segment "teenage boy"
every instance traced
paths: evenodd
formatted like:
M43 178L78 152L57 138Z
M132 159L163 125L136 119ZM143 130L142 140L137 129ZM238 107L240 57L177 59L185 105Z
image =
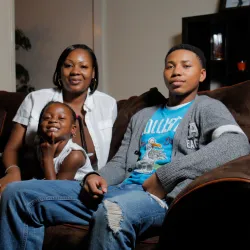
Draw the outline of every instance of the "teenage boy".
M165 61L164 76L166 85L169 90L169 99L164 105L144 109L133 116L129 124L121 146L112 160L103 168L99 171L88 174L82 182L83 190L77 182L67 181L46 181L47 186L41 181L29 181L9 184L3 193L1 202L0 243L0 249L42 249L43 231L44 225L71 223L86 225L91 221L91 231L89 249L98 250L134 249L137 236L141 235L151 226L160 226L163 222L168 206L178 193L197 177L208 171L229 161L249 153L249 146L247 138L225 106L220 102L205 96L197 96L199 83L204 81L206 75L204 55L200 49L187 44L182 44L174 47L168 52ZM88 200L100 203L94 208L90 209L85 205ZM79 193L81 197L82 203L79 199Z

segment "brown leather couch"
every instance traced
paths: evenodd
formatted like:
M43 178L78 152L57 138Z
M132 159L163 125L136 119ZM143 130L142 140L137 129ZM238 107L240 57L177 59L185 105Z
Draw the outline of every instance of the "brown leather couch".
M250 183L250 155L235 160L217 168L207 173L193 181L185 190L183 190L173 202L166 216L164 225L160 228L152 228L138 239L135 250L168 249L179 249L188 247L192 249L245 249L249 236L249 216L247 211L250 211L250 199L245 199L249 195ZM199 92L220 100L226 105L250 140L250 81L246 81L229 87L226 87L211 91ZM126 100L122 100L118 101L118 116L114 126L110 154L109 159L113 156L119 147L128 123L132 115L136 112L145 107L155 105L162 102L164 98L155 87L139 96L133 96ZM88 227L81 226L70 224L51 226L46 229L43 250L59 249L83 249L86 245ZM7 141L12 127L11 121L17 109L25 95L20 93L15 93L0 91L0 152L2 152ZM27 163L22 168L23 176L27 177L30 170Z

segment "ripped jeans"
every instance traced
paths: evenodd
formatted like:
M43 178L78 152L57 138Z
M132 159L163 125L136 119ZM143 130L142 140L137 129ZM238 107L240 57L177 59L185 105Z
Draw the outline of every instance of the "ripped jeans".
M24 250L42 249L45 226L67 223L82 225L88 225L90 221L92 228L89 249L94 250L104 249L108 250L127 249L134 249L136 238L144 232L151 226L160 226L163 222L167 208L166 204L143 190L142 186L134 184L127 185L123 184L116 186L110 186L103 200L99 205L96 211L88 209L79 199L79 195L81 187L78 181L49 181L31 180L29 181L15 182L8 185L2 195L0 215L0 249L5 250Z

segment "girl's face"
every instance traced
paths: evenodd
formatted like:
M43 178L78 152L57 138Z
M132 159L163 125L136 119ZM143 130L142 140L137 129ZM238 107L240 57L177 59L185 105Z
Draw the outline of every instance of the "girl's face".
M46 140L50 142L52 138L56 141L53 142L56 142L60 140L66 140L70 138L74 133L75 135L76 127L76 126L73 121L72 113L68 107L67 107L62 103L54 103L50 105L45 109L41 118L41 122L39 126L41 136Z
M93 65L92 58L88 51L81 49L75 49L68 55L61 69L61 78L64 90L69 92L72 93L82 93L86 91L87 91L91 83L92 78L96 77L95 76L95 71L93 67Z

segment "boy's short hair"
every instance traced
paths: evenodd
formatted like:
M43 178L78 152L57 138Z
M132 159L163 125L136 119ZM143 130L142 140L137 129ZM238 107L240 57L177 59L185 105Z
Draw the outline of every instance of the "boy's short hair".
M196 54L200 61L202 66L202 68L206 69L206 59L202 50L197 47L194 46L189 44L181 44L177 45L171 48L168 52L165 59L166 59L168 55L174 51L182 49L184 50L188 50L191 51Z

